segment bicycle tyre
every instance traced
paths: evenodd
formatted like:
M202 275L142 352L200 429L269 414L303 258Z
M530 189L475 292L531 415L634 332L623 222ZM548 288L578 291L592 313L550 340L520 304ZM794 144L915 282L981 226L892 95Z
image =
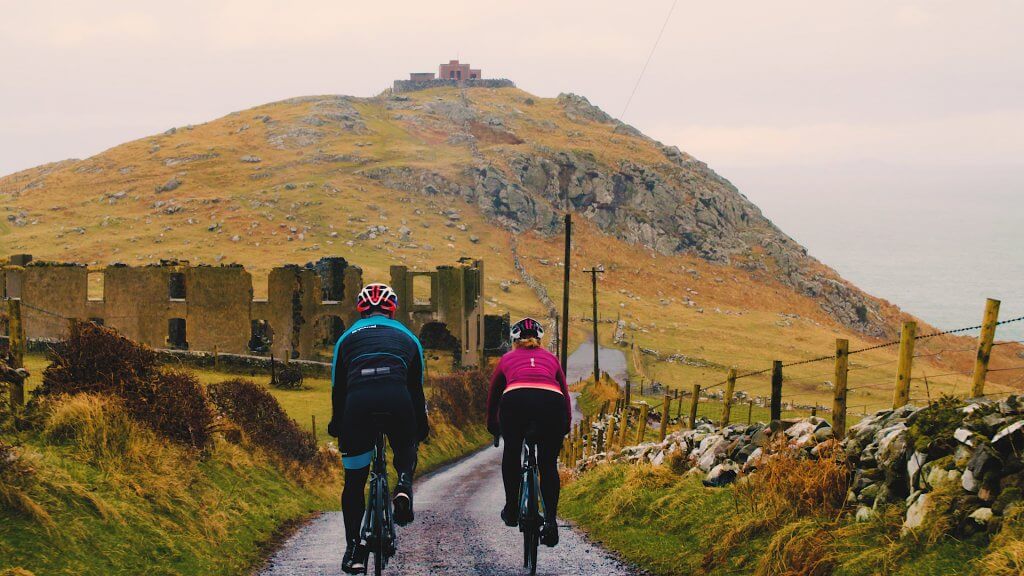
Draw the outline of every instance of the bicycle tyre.
M384 510L386 494L382 490L383 487L378 479L378 483L374 505L374 513L376 517L375 529L374 572L376 576L381 576L386 563L385 553L386 545L385 539L386 537L385 514Z

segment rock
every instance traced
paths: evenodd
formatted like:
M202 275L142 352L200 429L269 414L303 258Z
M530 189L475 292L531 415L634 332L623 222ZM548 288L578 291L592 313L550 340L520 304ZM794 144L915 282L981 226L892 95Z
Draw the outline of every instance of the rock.
M967 517L974 521L980 525L985 525L993 518L993 510L990 508L978 508Z
M978 488L978 484L971 470L966 470L962 475L961 480L961 484L963 489L969 492L977 492Z
M1024 420L1019 420L1002 429L992 438L992 444L996 444L1004 438L1008 437L1020 430L1024 427Z
M713 467L708 473L703 482L704 486L715 487L720 487L733 482L736 478L739 471L739 466L732 462L724 462Z
M915 452L908 458L907 465L907 474L911 488L916 487L918 476L927 459L927 454L920 452Z
M176 177L172 177L172 178L163 184L156 187L155 190L158 193L172 191L178 188L182 185L182 181Z
M261 163L261 158L257 156L251 155L241 156L240 161L244 163Z
M480 242L480 238L479 237L474 235L470 235L469 238L470 242L476 244Z
M875 515L874 511L870 508L865 506L859 506L854 517L857 522L865 522L871 520Z
M923 523L928 513L932 507L932 501L931 496L927 493L923 493L918 496L908 508L903 526L905 530L914 529L920 527Z
M972 440L973 433L969 430L965 428L959 428L955 430L953 435L956 440L968 446L973 446L974 444Z

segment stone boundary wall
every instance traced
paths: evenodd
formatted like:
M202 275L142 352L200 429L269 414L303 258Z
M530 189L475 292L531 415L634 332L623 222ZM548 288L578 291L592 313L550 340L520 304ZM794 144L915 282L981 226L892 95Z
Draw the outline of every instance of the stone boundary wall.
M476 87L489 88L503 88L510 87L514 88L515 84L510 80L506 79L467 79L462 81L447 79L436 79L425 81L401 80L394 80L393 93L397 94L434 88L443 87L457 87L472 88Z

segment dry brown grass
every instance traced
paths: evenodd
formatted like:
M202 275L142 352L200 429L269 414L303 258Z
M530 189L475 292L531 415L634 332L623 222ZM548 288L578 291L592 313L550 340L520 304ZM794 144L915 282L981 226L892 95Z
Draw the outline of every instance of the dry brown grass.
M801 516L835 517L843 511L848 492L850 478L849 469L842 454L837 451L826 457L815 460L803 458L778 443L774 443L771 457L763 459L755 474L745 477L744 481L736 484L735 493L740 506L753 511L763 513L770 518L785 519Z

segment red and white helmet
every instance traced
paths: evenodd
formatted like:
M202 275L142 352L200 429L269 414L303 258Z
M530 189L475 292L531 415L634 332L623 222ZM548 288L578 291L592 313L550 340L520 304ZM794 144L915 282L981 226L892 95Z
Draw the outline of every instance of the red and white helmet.
M381 283L372 283L364 286L356 298L356 305L357 311L364 315L376 311L382 312L388 316L393 318L398 307L398 297L389 285Z
M513 325L510 330L510 335L513 342L517 341L523 338L542 338L544 333L542 326L538 321L530 317L526 317Z

